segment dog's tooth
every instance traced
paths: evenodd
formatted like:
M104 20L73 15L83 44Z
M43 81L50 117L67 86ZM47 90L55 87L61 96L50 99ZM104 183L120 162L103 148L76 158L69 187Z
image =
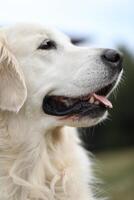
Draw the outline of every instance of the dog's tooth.
M74 103L72 99L70 98L71 99L67 99L65 103L67 105L65 106L69 106L68 107L73 105L73 103Z
M95 104L98 105L99 105L99 101L95 101Z
M70 102L67 100L65 99L61 101L67 106L70 106Z
M93 104L95 100L93 96L92 96L89 101L92 105Z

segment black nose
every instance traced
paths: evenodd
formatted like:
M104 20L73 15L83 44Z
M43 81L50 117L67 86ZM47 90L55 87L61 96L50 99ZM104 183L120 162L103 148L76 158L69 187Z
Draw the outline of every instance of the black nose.
M122 69L122 64L123 58L121 54L122 53L120 53L116 51L111 49L108 49L104 51L102 55L102 58L105 63L110 65L110 66L114 68L119 68L117 69L121 71Z

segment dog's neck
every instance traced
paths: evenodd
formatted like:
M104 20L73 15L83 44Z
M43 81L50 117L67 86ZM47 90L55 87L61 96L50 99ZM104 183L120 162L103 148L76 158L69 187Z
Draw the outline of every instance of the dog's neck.
M56 182L60 180L62 183L62 177L64 174L64 169L66 164L66 160L61 159L66 152L63 140L68 140L65 135L61 131L61 127L55 128L51 130L47 131L47 135L44 131L44 135L38 132L36 128L29 126L30 121L29 123L26 119L25 123L20 116L13 116L5 113L0 113L0 199L6 200L6 198L13 200L15 199L24 200L28 198L27 195L30 195L29 199L35 198L39 199L43 199L44 195L48 194L48 199L52 199L52 190L54 193L54 186Z

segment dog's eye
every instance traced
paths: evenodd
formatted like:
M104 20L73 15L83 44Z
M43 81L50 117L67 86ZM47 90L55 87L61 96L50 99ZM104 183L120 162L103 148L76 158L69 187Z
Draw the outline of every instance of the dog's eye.
M43 41L38 48L39 49L43 50L47 50L56 49L56 43L53 41L47 39Z

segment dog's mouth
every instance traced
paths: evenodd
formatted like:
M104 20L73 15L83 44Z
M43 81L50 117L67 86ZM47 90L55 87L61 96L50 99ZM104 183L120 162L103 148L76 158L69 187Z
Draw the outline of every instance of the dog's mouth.
M90 94L88 94L84 96L75 97L59 96L52 95L50 96L48 95L44 97L43 104L43 109L46 114L56 116L61 116L66 117L77 116L81 117L88 116L92 118L98 117L102 115L106 110L112 108L112 104L107 98L107 96L110 92L115 84L115 82L114 82L102 88L101 89Z

